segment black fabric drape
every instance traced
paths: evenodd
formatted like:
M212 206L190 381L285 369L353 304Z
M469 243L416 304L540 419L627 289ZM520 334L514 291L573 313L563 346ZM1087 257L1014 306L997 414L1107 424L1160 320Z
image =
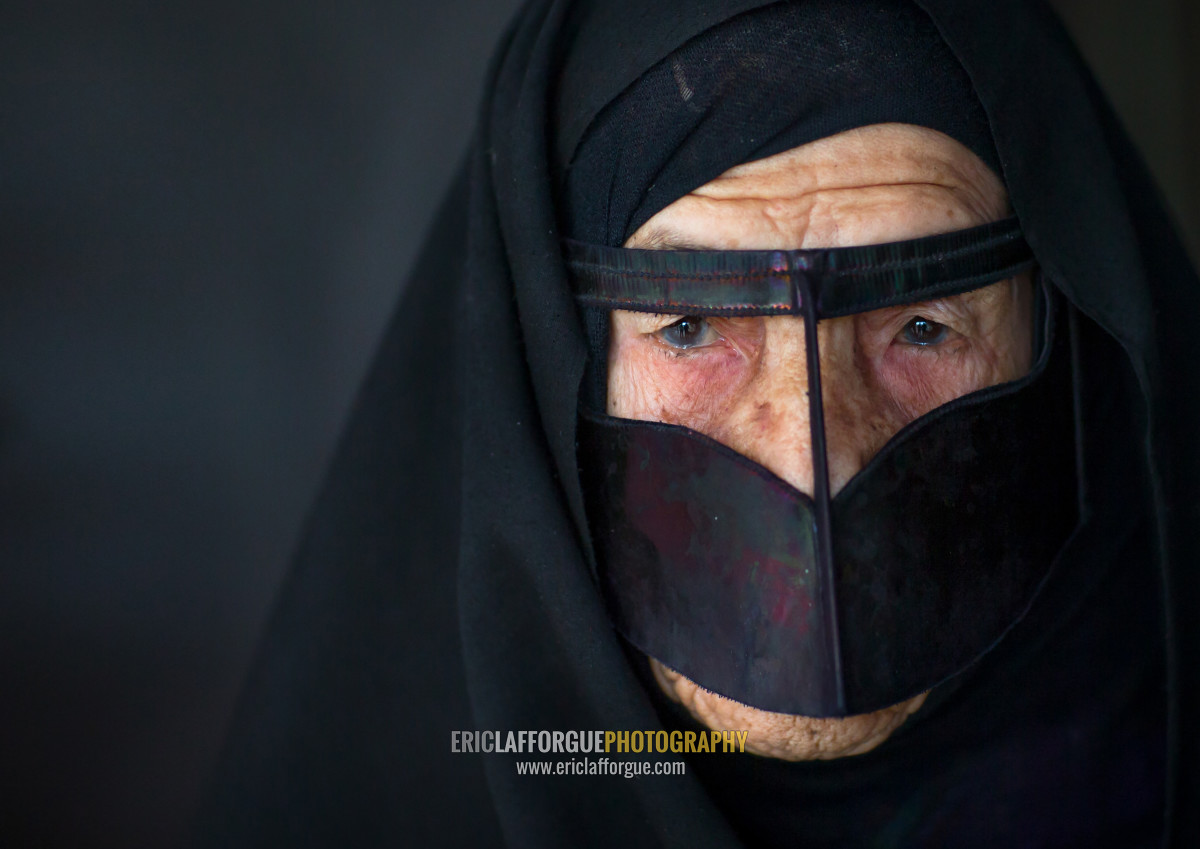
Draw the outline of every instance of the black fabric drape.
M561 136L554 146L556 174L561 174L560 218L565 234L576 241L619 246L654 213L692 189L717 177L734 164L760 159L849 129L880 123L907 123L938 130L965 145L998 174L1000 169L989 126L967 76L928 17L907 0L882 0L866 5L849 0L807 0L803 3L781 3L733 17L692 39L651 68L598 113L574 148Z
M1135 762L1153 761L1155 703L1167 705L1171 846L1200 842L1200 738L1189 718L1200 715L1197 604L1198 365L1182 324L1197 312L1198 284L1137 157L1058 24L1037 0L924 0L920 2L966 71L991 124L995 151L1016 212L1045 274L1077 309L1088 521L1055 577L1060 587L1022 623L1025 639L1006 641L874 756L848 760L812 779L819 764L695 763L687 776L538 778L516 774L515 755L451 754L452 729L649 729L682 722L648 688L609 625L587 565L588 540L575 464L575 415L587 348L562 265L555 194L559 171L600 111L654 64L697 34L762 2L534 1L521 12L497 54L469 166L446 201L366 384L283 594L240 709L200 832L209 845L687 846L828 845L853 813L853 794L863 781L931 780L934 797L916 813L955 810L962 829L1021 814L1020 799L936 799L954 764L980 789L996 776L987 759L971 759L1004 731L1092 716L1110 724L1134 701L1143 708L1110 727L1144 729ZM900 810L874 838L882 845L907 845ZM777 817L789 806L831 815L822 822ZM1137 695L1157 681L1164 651L1169 694ZM1070 701L1071 693L1114 699L1086 710ZM1086 781L1088 759L1080 757L1071 776ZM1043 834L1052 846L1079 835ZM1104 684L1106 663L1122 674ZM1138 839L1156 830L1142 821ZM1167 640L1156 617L1163 606Z

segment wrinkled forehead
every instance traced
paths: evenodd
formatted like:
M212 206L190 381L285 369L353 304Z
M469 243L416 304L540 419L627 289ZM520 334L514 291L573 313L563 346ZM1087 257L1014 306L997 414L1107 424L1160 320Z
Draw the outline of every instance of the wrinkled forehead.
M642 225L625 241L625 248L752 250L832 248L898 241L971 227L1005 218L1010 212L1005 188L993 171L968 148L941 132L906 124L883 124L849 130L761 160L739 165L672 202Z
M856 129L735 168L668 205L637 230L621 249L569 241L566 254L577 299L584 307L695 315L781 315L802 313L812 299L817 317L829 318L973 291L1030 269L1033 259L1015 218L1007 217L1007 196L998 178L970 150L942 133L909 125L891 124Z
M565 236L594 244L619 245L661 209L740 164L754 161L858 127L895 122L934 129L968 148L996 174L1000 171L987 120L965 73L925 13L907 0L886 0L868 5L854 0L808 0L802 3L780 3L738 14L686 40L646 70L581 127L579 114L564 98L563 91L584 102L587 75L572 72L568 61L553 132L559 185L559 213ZM587 39L579 52L602 53ZM622 38L612 37L613 50L620 54Z

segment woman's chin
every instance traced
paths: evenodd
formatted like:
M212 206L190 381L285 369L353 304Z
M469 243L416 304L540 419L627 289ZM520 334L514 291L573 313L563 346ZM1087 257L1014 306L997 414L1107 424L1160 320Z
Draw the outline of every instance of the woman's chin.
M696 720L713 731L747 731L746 750L762 756L791 761L825 760L864 754L887 740L925 701L927 692L875 712L841 718L816 718L772 712L754 708L706 690L687 677L650 657L650 666L659 685L668 696L683 705Z

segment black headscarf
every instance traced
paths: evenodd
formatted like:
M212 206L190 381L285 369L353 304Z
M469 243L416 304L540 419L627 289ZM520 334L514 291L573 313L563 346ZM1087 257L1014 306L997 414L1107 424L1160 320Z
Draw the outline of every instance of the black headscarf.
M967 146L999 175L1001 169L986 118L967 76L930 20L910 2L887 0L866 5L845 0L808 0L802 3L778 3L738 15L705 31L650 68L591 121L582 137L576 137L573 120L555 134L553 154L564 184L559 201L564 235L586 243L620 245L655 212L736 164L759 159L853 128L892 122L912 124L938 130Z
M1197 312L1200 288L1138 158L1055 19L1034 0L923 0L919 2L966 73L991 126L994 160L1045 276L1069 300L1078 374L1085 519L1035 607L995 651L943 689L892 739L868 755L833 762L789 764L748 756L697 756L685 776L643 778L518 776L512 755L451 754L452 729L655 729L689 723L643 683L639 662L614 635L586 564L587 532L576 468L574 432L588 345L561 264L559 188L598 114L658 63L701 33L765 3L755 1L538 0L523 9L497 54L469 162L441 208L356 407L248 684L201 833L215 845L609 846L870 845L1153 845L1165 832L1174 847L1200 842L1200 686L1198 455L1200 363L1183 327ZM604 226L607 241L689 189L685 179ZM698 184L745 158L774 152L767 142L694 171Z

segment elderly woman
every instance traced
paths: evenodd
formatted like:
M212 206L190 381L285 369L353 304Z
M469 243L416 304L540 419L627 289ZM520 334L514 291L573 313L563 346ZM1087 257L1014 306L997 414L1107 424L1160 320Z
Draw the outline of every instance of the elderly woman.
M499 51L470 162L442 209L361 396L245 697L204 832L222 845L605 846L1192 846L1200 836L1197 814L1197 683L1195 456L1197 358L1177 323L1197 313L1198 285L1127 142L1056 26L1037 2L799 0L635 3L531 2ZM744 741L744 752L648 752L650 762L685 761L682 776L522 775L528 752L456 753L459 730L689 731Z

